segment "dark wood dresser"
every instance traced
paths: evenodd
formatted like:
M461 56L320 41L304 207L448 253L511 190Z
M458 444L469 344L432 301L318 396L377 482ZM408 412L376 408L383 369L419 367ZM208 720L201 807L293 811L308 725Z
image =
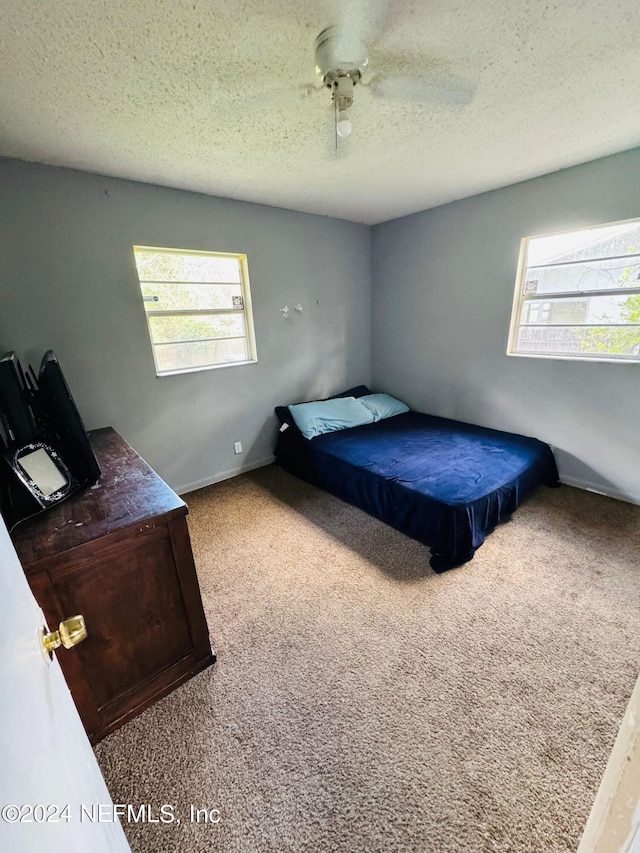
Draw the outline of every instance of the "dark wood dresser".
M102 475L98 483L38 516L20 523L11 535L31 587L52 631L62 619L81 613L85 618L88 637L74 648L56 652L91 742L96 742L214 661L186 524L187 506L111 427L92 432L90 438Z

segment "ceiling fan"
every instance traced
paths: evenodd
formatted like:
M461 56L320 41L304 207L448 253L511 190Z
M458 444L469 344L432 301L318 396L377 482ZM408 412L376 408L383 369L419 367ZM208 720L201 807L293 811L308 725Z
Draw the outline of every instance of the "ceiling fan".
M350 110L354 101L354 89L359 85L368 89L373 96L425 103L442 103L452 106L463 107L473 99L475 87L470 81L451 73L433 58L423 57L413 62L408 58L377 50L370 65L369 51L354 21L326 27L315 39L315 65L320 84L305 86L306 95L326 89L331 90L335 116L336 148L339 139L349 136L352 129ZM368 32L373 37L371 25Z

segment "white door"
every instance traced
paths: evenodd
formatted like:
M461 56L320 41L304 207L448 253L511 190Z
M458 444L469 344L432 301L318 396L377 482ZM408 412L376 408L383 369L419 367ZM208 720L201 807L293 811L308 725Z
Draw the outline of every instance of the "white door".
M44 624L44 617L32 594L4 523L0 518L0 850L40 853L44 850L63 850L70 853L131 853L120 824L113 816L111 799L55 655L74 654L74 649L61 649L54 653L52 661L42 650L38 631Z

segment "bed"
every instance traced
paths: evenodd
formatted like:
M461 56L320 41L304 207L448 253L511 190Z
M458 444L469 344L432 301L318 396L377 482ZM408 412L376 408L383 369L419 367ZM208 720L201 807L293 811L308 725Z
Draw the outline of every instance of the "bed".
M430 565L438 573L469 561L497 524L507 519L539 485L558 486L558 472L550 446L536 439L409 410L374 422L329 432L309 439L298 428L289 407L279 406L275 409L281 423L276 450L276 461L284 470L349 502L429 547L431 551ZM358 386L330 399L347 397L362 398L371 393L366 386Z

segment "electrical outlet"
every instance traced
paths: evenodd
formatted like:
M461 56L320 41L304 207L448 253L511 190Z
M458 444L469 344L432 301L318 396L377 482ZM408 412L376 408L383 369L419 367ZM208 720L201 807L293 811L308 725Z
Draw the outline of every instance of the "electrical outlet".
M238 441L234 443L234 453L236 454L240 454L243 452L242 443L241 441Z

